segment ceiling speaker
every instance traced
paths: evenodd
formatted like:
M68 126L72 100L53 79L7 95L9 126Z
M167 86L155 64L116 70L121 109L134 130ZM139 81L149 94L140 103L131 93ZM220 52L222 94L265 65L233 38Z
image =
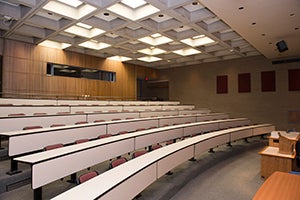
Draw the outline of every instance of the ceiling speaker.
M282 40L278 42L277 41L276 45L279 52L283 52L287 50L288 50L288 48L286 42L283 40Z

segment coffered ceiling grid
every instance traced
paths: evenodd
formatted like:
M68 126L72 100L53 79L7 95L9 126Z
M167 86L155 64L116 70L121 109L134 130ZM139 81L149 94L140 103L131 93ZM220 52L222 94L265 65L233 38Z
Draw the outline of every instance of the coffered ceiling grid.
M2 21L0 25L1 37L39 44L59 45L55 47L63 48L67 51L73 51L105 58L116 56L128 58L126 62L160 69L210 62L260 55L261 53L236 31L199 1L191 0L129 0L129 3L140 3L140 5L127 5L124 0L83 0L77 1L63 0L0 0L0 17ZM77 2L79 5L69 5L70 2Z

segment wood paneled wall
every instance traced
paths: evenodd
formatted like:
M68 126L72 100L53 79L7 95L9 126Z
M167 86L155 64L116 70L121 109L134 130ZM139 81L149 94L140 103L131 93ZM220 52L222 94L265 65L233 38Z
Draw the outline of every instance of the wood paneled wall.
M79 96L83 95L100 96L106 99L113 99L136 100L136 82L137 78L147 76L155 79L157 75L156 70L150 68L138 66L130 64L125 64L120 62L82 54L63 50L50 48L11 40L2 41L4 47L2 52L3 56L3 94L14 93L20 94L29 93L54 96ZM109 82L105 81L53 76L47 76L46 71L46 63L48 62L70 65L116 72L116 82Z

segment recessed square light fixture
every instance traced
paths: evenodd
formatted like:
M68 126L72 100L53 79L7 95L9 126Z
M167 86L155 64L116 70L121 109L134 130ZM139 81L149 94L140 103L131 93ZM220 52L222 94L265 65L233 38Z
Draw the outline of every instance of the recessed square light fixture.
M112 45L110 45L105 43L97 42L93 40L94 41L87 41L80 44L78 45L86 48L88 48L98 50L106 48L110 46Z
M108 59L117 61L124 62L130 60L131 60L133 59L128 57L122 56L114 56L106 58Z
M85 24L80 22L75 25L88 29L91 29L93 27L91 25Z
M65 4L57 1L50 1L42 8L44 9L51 12L56 13L60 15L66 16L68 18L79 19L96 10L96 8L90 5L86 4L76 7L70 6ZM71 0L70 1L71 3Z
M183 56L187 56L201 53L201 51L191 48L186 48L184 49L173 51L173 53Z
M153 62L158 61L163 59L157 57L151 56L145 56L147 57L142 57L137 59L145 62Z
M122 0L121 2L126 5L134 9L135 9L148 3L143 0Z
M49 47L51 48L64 49L70 46L71 46L71 44L58 42L49 40L46 40L40 43L39 44L39 45Z
M154 33L156 34L152 34L151 37L156 38L161 37L159 36L163 36L159 33Z
M167 43L174 41L173 40L167 37L156 34L153 34L149 36L147 36L143 38L138 39L139 41L149 44L153 46L155 46ZM156 36L158 37L153 37L154 36L152 35Z
M158 48L152 47L144 49L141 50L138 50L138 52L143 53L149 55L156 55L161 54L166 52L167 51Z
M121 1L121 3L118 3L111 6L106 9L109 10L109 11L122 16L130 20L135 21L144 18L148 16L156 13L160 11L160 10L153 6L149 4L143 4L135 8L131 7L133 6L123 5L125 4L124 1ZM138 0L128 0L128 2L134 3Z
M89 29L84 28L81 26L72 26L70 27L63 31L65 31L65 32L80 36L87 38L91 38L101 34L105 32L106 31L97 28L93 28Z
M84 3L78 0L57 0L68 5L76 8L82 4Z
M181 40L181 42L182 42L188 45L193 47L209 44L215 42L215 41L208 37L204 35L197 35L199 36L194 36L194 37Z

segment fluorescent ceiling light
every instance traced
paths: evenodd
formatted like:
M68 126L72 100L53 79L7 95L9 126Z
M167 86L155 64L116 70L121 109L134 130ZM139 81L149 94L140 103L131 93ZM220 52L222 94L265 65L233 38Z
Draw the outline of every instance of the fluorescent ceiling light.
M111 6L106 9L118 15L120 15L124 17L133 21L136 21L143 18L153 14L159 12L160 10L153 6L149 4L144 5L139 7L135 9L133 9L120 3L118 3ZM130 0L133 2L136 0Z
M138 52L143 53L149 55L156 55L161 54L166 52L167 51L157 48L145 48L147 49L138 50Z
M69 29L64 30L65 32L80 36L87 38L91 38L101 34L105 32L106 31L97 28L87 29L77 26L72 26L68 28Z
M146 4L147 3L143 0L122 0L121 2L126 5L134 9L141 6Z
M215 41L208 37L204 35L198 35L200 36L195 36L191 38L188 38L180 41L188 45L193 47L209 44L215 42Z
M113 57L108 57L108 59L122 62L130 60L131 60L133 59L128 57L122 56L111 56Z
M84 42L78 45L86 48L88 48L98 50L106 48L110 46L111 46L111 45L104 43L92 41L88 41Z
M49 47L51 48L64 49L72 45L67 43L62 43L49 40L46 40L42 42L38 45Z
M153 62L158 61L163 59L157 57L151 56L145 56L147 57L142 57L137 59L145 62Z
M83 3L84 2L82 2L78 0L57 0L68 5L76 8Z
M151 37L156 38L161 37L159 36L163 36L159 33L154 33L156 34L152 34Z
M185 56L197 54L198 54L202 52L192 48L186 48L184 49L173 51L173 53L175 53L179 55Z
M150 36L149 36L142 38L138 39L139 41L155 46L167 43L174 41L173 40L167 37L163 36L158 37L154 38Z
M60 15L66 16L68 18L79 19L96 10L96 8L90 5L86 4L81 6L77 8L71 7L63 3L58 2L54 1L51 1L47 3L43 8L44 9Z
M88 29L91 29L93 27L91 25L85 24L80 22L75 25Z

